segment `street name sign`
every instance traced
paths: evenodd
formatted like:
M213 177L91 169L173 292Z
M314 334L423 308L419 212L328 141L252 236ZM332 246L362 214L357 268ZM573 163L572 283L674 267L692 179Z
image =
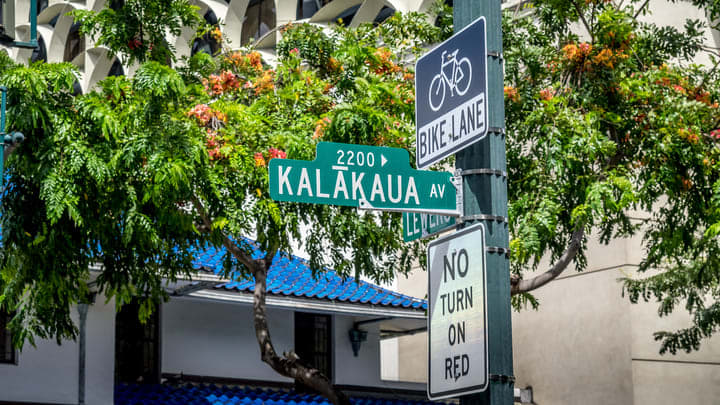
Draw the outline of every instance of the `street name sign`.
M315 161L306 161L276 158L269 161L269 193L274 200L347 206L388 211L432 213L459 216L457 208L457 194L452 174L448 172L414 170L409 163L409 154L406 149L324 142L317 144Z
M432 242L428 245L428 310L428 396L431 400L442 399L484 391L488 386L488 350L486 302L486 282L485 229L483 224L477 224Z
M410 242L419 239L427 238L454 227L456 223L456 217L430 214L408 213L407 212L402 215L403 237L405 242Z
M481 17L423 56L416 63L416 166L421 169L429 166L482 139L488 133L486 21Z

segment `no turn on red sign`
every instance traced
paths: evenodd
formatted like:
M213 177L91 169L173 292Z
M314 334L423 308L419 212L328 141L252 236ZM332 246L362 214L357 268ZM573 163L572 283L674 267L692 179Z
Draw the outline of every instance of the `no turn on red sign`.
M478 224L432 242L428 245L428 275L429 279L428 294L429 313L428 320L428 397L433 400L447 398L483 391L488 387L488 361L486 299L486 274L485 229L483 224Z

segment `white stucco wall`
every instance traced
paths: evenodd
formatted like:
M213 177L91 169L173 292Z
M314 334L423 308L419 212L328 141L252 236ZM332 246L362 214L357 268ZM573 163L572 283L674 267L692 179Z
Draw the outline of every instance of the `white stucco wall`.
M287 382L293 381L280 376L267 365L261 361L259 348L254 333L251 309L250 305L242 305L180 298L172 300L164 305L161 314L162 339L161 344L163 373L185 374L216 377L222 377ZM279 354L292 348L294 340L293 327L293 313L289 311L281 311L269 309L268 314L268 322L275 349Z
M60 346L53 340L37 340L34 348L28 344L18 356L18 365L0 364L0 401L18 401L68 404L78 402L78 343L71 341L64 341ZM98 297L95 304L89 307L87 319L86 389L86 404L109 405L113 403L114 345L114 331L115 315L114 300L106 304L104 297ZM73 308L73 321L77 323L77 310Z
M161 312L162 348L162 369L164 373L283 382L293 381L278 375L269 366L262 362L254 331L251 306L244 304L214 302L180 297L165 304ZM353 356L348 332L359 319L351 316L335 315L332 319L332 339L334 343L333 363L334 383L344 385L423 390L425 385L381 381L379 327L377 323L361 326L369 332L367 341L363 342L358 357ZM294 348L294 312L287 310L270 310L268 314L269 328L276 351L280 354Z
M335 348L335 383L341 385L355 385L382 388L405 389L425 391L425 384L397 381L386 381L381 379L381 358L379 332L379 323L371 323L362 325L360 329L368 331L367 341L362 343L357 358L353 354L352 347L347 333L353 327L353 323L359 320L352 317L335 316L333 321Z

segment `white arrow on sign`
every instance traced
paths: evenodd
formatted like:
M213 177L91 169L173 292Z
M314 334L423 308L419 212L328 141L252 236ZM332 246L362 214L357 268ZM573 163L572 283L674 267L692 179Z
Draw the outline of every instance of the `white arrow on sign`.
M387 162L387 160L383 154L381 154L381 167L385 167L384 166Z

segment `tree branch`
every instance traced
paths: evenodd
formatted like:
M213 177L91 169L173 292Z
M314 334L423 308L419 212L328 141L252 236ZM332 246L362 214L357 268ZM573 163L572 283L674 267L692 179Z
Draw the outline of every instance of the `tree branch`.
M255 263L251 255L238 247L227 235L223 234L223 240L222 242L226 249L244 265L249 269L252 269ZM208 232L212 231L212 222L208 214L199 198L193 194L191 198L197 212L203 222L201 231Z
M511 277L511 295L514 295L531 291L540 287L550 282L560 275L567 267L572 260L577 254L580 248L584 235L584 227L582 227L572 233L568 247L554 265L546 272L527 280L523 280L515 277Z
M649 1L650 0L645 0L645 1L638 9L633 17L633 20L637 19L637 18L645 7L648 5Z
M578 5L576 0L572 0L572 4L573 4L578 14L581 19L591 38L591 43L594 44L594 34L583 13L579 5Z

